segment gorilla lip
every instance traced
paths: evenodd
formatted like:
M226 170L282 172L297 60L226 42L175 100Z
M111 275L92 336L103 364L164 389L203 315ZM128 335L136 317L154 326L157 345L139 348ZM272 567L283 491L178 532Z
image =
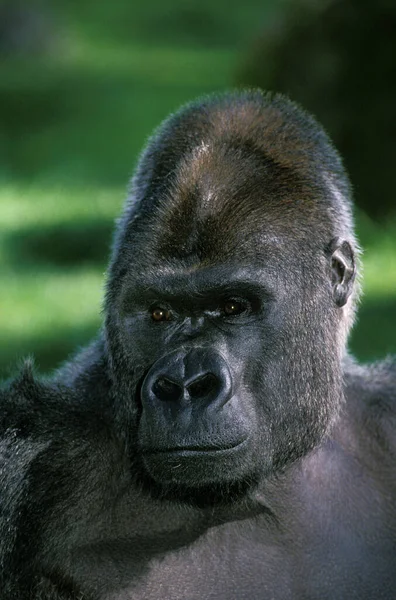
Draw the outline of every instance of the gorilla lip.
M143 454L170 454L189 455L216 454L216 455L229 453L238 449L247 444L248 438L244 438L243 440L236 443L237 444L232 444L221 447L211 446L200 446L196 445L188 446L183 446L160 449L153 449L147 450L143 449Z

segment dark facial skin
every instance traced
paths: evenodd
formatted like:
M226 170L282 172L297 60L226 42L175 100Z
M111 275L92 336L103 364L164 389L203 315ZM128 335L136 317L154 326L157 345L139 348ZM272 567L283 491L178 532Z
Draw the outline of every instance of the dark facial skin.
M123 297L139 298L139 304L128 308L124 314L127 342L135 356L137 348L141 359L149 368L142 385L140 394L142 406L138 437L140 450L147 470L158 481L196 486L233 481L255 476L258 468L252 459L261 436L255 412L255 399L246 379L245 360L254 368L255 354L263 331L271 334L270 314L272 301L268 290L256 281L249 281L248 273L242 269L226 273L224 268L209 267L190 273L181 271L161 278L142 295L128 286ZM158 310L164 315L162 320L155 320Z

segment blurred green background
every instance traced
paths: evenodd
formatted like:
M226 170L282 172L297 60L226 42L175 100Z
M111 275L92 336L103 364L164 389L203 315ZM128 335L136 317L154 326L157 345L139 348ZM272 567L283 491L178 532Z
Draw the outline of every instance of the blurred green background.
M32 353L41 371L49 371L94 335L101 321L101 303L105 270L115 217L119 214L138 153L158 123L183 103L208 92L219 91L244 83L265 85L266 79L251 78L251 61L264 27L278 27L288 9L287 3L247 0L240 4L222 0L190 2L183 0L151 0L147 2L88 0L59 0L55 2L0 2L0 376L6 376L17 360ZM391 210L374 221L366 208L356 212L358 233L364 250L364 296L350 344L353 352L362 360L374 359L396 350L396 220ZM261 74L261 52L267 68L271 61L261 46L255 62ZM374 208L382 198L373 198Z

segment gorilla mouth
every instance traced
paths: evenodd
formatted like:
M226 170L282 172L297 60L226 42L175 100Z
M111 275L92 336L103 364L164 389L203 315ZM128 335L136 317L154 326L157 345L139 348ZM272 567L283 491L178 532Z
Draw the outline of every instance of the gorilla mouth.
M218 504L227 504L245 496L256 480L256 476L251 467L251 458L250 437L246 436L232 442L215 445L211 444L199 444L195 439L193 443L159 448L142 448L143 469L141 473L141 480L150 494L160 498L166 497L170 501L184 502L201 508Z
M227 445L219 446L192 445L171 447L171 448L143 450L144 454L158 455L159 454L176 454L181 456L185 455L200 454L216 454L216 455L228 453L238 449L245 445L248 439L247 437L235 443L231 443Z

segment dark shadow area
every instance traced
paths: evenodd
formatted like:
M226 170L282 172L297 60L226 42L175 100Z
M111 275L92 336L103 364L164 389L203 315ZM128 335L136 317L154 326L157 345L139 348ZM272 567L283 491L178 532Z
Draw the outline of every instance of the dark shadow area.
M352 180L357 204L373 218L384 222L391 215L396 215L394 196L396 173L394 166L394 146L395 132L394 107L396 100L395 58L396 52L396 3L388 0L328 0L324 2L308 2L304 0L288 0L277 7L277 19L263 21L262 34L252 43L241 64L236 81L243 86L256 86L285 93L313 113L326 128L344 160Z
M57 77L43 80L40 76L35 82L28 77L21 81L11 81L0 83L0 126L3 134L9 135L11 139L24 133L28 129L30 133L35 131L39 131L41 127L50 125L73 115L73 106L70 100L73 88L68 82Z
M15 232L5 238L5 246L7 254L10 258L9 264L14 265L16 270L20 270L24 265L33 263L37 265L42 264L63 267L91 263L105 265L108 259L114 225L112 221L107 219L98 219L82 222L69 222L44 227L40 226Z
M186 3L174 11L169 11L168 5L164 4L155 14L151 16L148 23L146 23L145 40L151 40L153 43L159 40L163 43L173 45L176 35L179 46L207 46L211 47L228 46L232 46L234 40L231 34L232 28L228 29L224 28L224 19L220 12L215 13L209 6L205 7L197 3L196 5ZM234 36L239 34L236 26ZM201 27L204 22L205 26Z
M349 346L353 354L361 361L371 361L383 358L388 354L396 354L396 297L391 298L372 300L365 299L359 309L357 322L353 330Z

